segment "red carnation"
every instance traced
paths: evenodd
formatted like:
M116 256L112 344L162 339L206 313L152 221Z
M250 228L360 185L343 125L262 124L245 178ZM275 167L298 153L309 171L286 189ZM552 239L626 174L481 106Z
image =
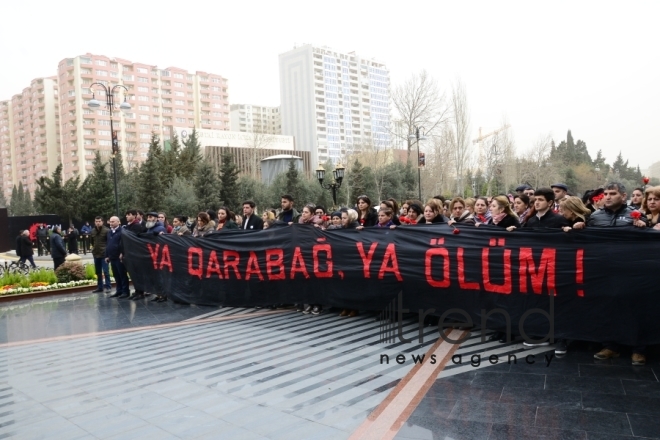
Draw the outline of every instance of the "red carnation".
M649 183L650 180L649 177L643 177L643 179L642 180L645 185Z
M635 210L630 214L633 219L635 220L639 220L641 217L641 212L637 210Z
M453 234L459 234L460 232L461 231L457 228L454 228L453 230Z
M329 216L325 215L324 214L321 218L322 220L327 222L328 221L330 220Z
M363 225L364 225L365 221L365 219L363 218L360 219L360 224Z

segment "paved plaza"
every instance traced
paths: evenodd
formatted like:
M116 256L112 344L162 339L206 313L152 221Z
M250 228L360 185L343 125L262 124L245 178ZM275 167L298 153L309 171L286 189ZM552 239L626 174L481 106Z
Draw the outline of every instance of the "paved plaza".
M35 439L336 439L363 438L436 439L604 439L660 438L660 353L651 350L646 367L631 367L629 352L617 360L594 361L597 344L573 344L565 357L553 357L552 346L525 350L520 343L481 342L481 333L474 330L453 354L462 356L462 365L433 366L431 381L407 401L406 394L424 370L413 366L412 356L431 352L437 345L437 327L426 327L423 344L419 344L417 322L411 319L404 324L404 336L414 338L413 343L381 342L381 324L375 314L364 313L354 318L343 318L330 311L316 317L284 309L223 308L112 299L103 294L85 293L0 302L0 438ZM475 367L469 359L479 353L482 361ZM385 417L386 429L382 436L377 429ZM499 362L493 366L487 359L497 353ZM396 355L405 355L405 363L396 363ZM508 363L509 355L516 355L517 363ZM524 361L533 354L534 365Z

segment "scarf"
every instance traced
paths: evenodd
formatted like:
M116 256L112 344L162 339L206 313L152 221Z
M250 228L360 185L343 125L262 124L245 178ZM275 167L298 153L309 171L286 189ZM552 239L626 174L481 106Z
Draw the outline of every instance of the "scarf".
M497 225L498 223L504 219L507 215L507 213L502 213L491 217L493 224Z

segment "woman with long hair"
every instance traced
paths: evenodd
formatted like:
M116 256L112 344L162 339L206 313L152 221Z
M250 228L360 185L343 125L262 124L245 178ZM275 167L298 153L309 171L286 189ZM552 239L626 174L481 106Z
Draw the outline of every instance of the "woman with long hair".
M358 223L363 227L369 227L374 226L378 221L377 216L375 212L371 206L371 201L369 197L365 195L360 195L362 196L358 196L357 201Z
M518 215L520 224L523 224L528 217L529 216L530 208L529 209L530 199L528 195L522 194L518 194L514 196L513 207L514 212Z
M319 226L324 222L319 216L315 215L315 211L316 205L311 202L303 207L298 223L301 224L306 224L314 226Z
M489 224L504 228L514 227L519 229L520 224L516 213L512 209L508 199L506 196L500 195L492 198L490 209L491 217L488 223Z
M629 206L634 209L638 210L641 209L642 205L643 199L645 192L643 188L638 187L633 190L633 191L631 195L631 202Z
M474 207L474 215L475 223L479 224L480 223L488 223L490 218L489 207L488 199L484 197L480 197L475 200Z
M358 229L360 225L357 220L358 218L358 214L356 210L345 208L341 210L342 225L342 229ZM344 316L353 317L359 315L359 311L354 309L343 309L339 316L346 317Z
M428 202L424 207L423 217L418 221L418 225L426 224L443 223L445 222L444 217L441 210L444 204L440 203Z
M216 230L229 229L239 229L238 225L235 221L234 213L230 211L227 207L223 206L223 207L219 208L217 212L218 220L218 224Z
M168 223L166 215L164 212L158 212L158 222L161 222L166 230L167 233L170 234L172 233L173 226Z
M474 225L475 223L474 217L466 206L466 200L460 197L455 197L450 201L449 206L449 218L448 225L452 225L456 223Z
M200 212L197 216L196 220L196 225L192 235L195 237L202 237L206 236L210 234L214 231L214 224L212 224L208 213L204 212Z
M581 199L575 196L568 196L560 201L559 210L562 216L570 222L570 226L565 226L561 228L566 232L567 232L573 229L584 229L591 214L591 210L585 206Z
M643 210L646 215L649 222L649 226L656 230L660 230L659 219L660 221L660 186L656 186L654 187L650 187L645 190L645 196L643 202Z

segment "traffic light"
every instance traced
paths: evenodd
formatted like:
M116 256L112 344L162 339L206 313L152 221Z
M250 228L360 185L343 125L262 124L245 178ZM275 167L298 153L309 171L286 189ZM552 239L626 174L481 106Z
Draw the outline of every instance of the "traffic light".
M420 152L418 158L418 167L421 167L419 168L425 167L425 153L421 152Z

